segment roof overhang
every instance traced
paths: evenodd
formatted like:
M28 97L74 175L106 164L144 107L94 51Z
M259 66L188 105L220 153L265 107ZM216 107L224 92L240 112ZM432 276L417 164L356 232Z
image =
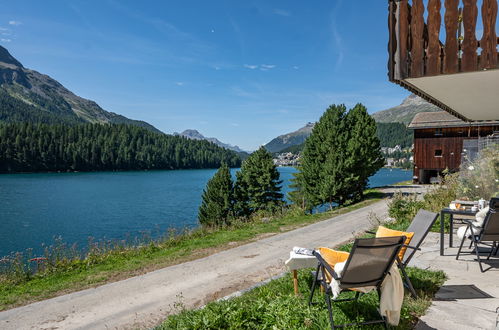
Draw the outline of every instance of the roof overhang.
M403 86L421 96L457 117L466 121L499 120L499 70L486 70L472 72L414 78L407 78L400 82Z

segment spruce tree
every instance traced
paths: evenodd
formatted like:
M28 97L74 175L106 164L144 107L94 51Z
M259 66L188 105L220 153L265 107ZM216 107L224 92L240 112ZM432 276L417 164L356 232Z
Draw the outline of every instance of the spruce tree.
M225 225L229 225L232 216L233 194L233 184L231 175L228 167L224 162L215 174L208 182L202 196L202 205L199 207L198 218L202 226L211 227Z
M377 129L375 120L369 115L365 106L359 103L352 109L348 113L346 117L349 135L348 142L346 150L348 155L347 170L351 174L348 192L349 198L355 201L360 200L368 182L368 178L376 173L384 164L384 158L381 152L380 141L377 135Z
M335 203L341 205L349 201L356 201L362 198L363 191L367 185L368 178L379 170L384 165L384 160L380 150L380 144L376 132L376 124L363 105L358 104L347 113L345 105L333 105L328 108L315 126L310 137L306 140L298 172L295 176L294 185L297 190L290 194L294 203L305 206L310 211L316 206L323 204L333 205Z
M315 206L326 203L342 202L341 193L344 187L344 182L343 177L345 174L343 170L344 160L344 146L346 142L345 133L347 129L344 125L344 120L346 113L346 107L343 105L333 105L328 108L314 127L312 133L306 141L300 161L299 172L295 174L295 178L294 182L297 190L290 195L294 203L300 205L304 205L306 209L311 210Z
M263 147L261 147L249 156L243 163L241 169L237 174L237 179L235 187L235 208L237 216L246 216L259 210L273 211L279 206L283 204L280 184L283 182L279 180L279 173L273 162L272 155Z

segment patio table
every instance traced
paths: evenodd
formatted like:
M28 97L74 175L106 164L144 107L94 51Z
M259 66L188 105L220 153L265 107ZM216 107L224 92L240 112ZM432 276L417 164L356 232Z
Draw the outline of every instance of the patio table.
M445 214L449 214L450 218L450 222L449 243L449 247L452 247L453 243L453 224L455 215L468 216L474 217L478 211L472 211L468 208L463 210L459 209L443 208L440 213L440 256L444 255L444 234L445 230L444 225L444 221L443 221Z
M290 253L290 257L285 263L289 270L293 272L293 277L294 291L295 295L298 295L298 287L297 270L305 268L313 268L317 266L318 262L315 256L304 255L302 254L297 254L292 251Z

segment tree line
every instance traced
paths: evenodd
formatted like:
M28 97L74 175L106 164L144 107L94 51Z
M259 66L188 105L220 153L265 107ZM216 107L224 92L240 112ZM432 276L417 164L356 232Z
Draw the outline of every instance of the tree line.
M380 141L376 133L376 123L362 104L358 104L349 110L343 105L332 105L328 108L314 127L310 136L305 143L300 165L293 181L293 190L289 197L293 203L304 210L311 211L317 206L334 203L340 205L360 200L367 186L368 178L377 172L385 163L380 146ZM241 169L236 175L236 181L233 182L228 167L223 165L208 183L203 193L199 214L199 222L205 226L229 225L233 218L246 218L259 210L272 211L283 205L279 174L272 160L272 155L262 147L243 162Z
M201 224L208 227L230 225L232 220L248 218L251 215L261 211L269 213L275 212L278 208L284 204L283 199L283 195L280 191L282 181L279 180L279 173L273 162L272 155L263 147L261 147L249 156L243 163L240 170L236 174L236 181L233 180L228 166L224 163L215 174L208 182L202 196L202 203L199 209L198 217Z
M66 124L0 123L0 172L78 171L123 170L170 169L205 168L217 168L223 163L234 168L240 166L241 160L235 152L217 146L207 141L190 140L184 137L174 136L153 132L144 128L130 125L102 124L88 124L70 125Z

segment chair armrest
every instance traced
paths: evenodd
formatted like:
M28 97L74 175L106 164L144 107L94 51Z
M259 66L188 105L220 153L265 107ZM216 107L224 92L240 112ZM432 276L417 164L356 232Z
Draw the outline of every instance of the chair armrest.
M463 222L469 225L473 226L473 220L469 219L462 219Z
M404 244L403 247L404 247L415 250L420 251L421 249L422 248L415 247L408 245Z
M334 270L324 259L320 254L320 253L315 250L311 253L318 259L320 265L326 269L328 273L330 273L335 280L340 280L341 278L341 277L337 275L337 274Z

